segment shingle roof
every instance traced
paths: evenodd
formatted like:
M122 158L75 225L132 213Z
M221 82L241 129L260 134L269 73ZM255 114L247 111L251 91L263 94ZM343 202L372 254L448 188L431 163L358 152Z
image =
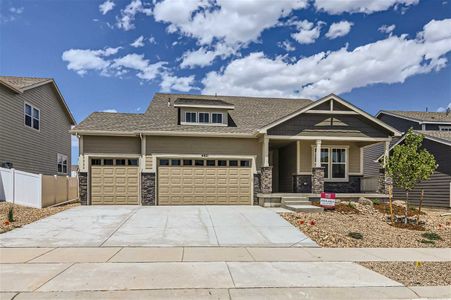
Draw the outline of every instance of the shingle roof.
M384 112L402 117L412 119L421 122L438 122L436 123L445 122L451 122L451 113L447 114L446 112L430 112L408 111L404 111L389 110L385 111L381 111L381 113L385 113Z
M128 132L162 131L171 132L202 133L219 133L252 134L256 133L260 128L312 103L312 100L301 99L266 98L233 96L221 96L170 94L156 93L145 114L99 113L93 113L73 129L73 131L85 131ZM186 125L178 125L177 109L172 105L168 108L168 99L172 103L181 98L185 98L209 101L210 99L223 101L235 106L235 110L228 111L233 124L232 126L218 126L198 125L194 126Z
M49 78L45 78L27 77L4 76L0 76L0 81L2 81L8 85L20 91L26 90L26 89L38 84L51 81L53 79Z
M199 105L218 106L229 106L233 104L231 104L222 100L214 99L202 99L184 98L177 98L179 99L175 100L174 104L191 105Z
M425 136L426 138L429 137L433 139L440 140L449 144L450 142L451 144L451 131L441 131L435 130L433 131L429 130L425 131L421 131L417 130L419 131L414 131Z

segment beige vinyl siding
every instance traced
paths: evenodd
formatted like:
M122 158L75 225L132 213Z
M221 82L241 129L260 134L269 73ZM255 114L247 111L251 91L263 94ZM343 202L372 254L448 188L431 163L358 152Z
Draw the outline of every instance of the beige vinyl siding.
M293 188L293 176L296 172L296 156L297 148L296 143L291 143L286 146L279 149L279 183L280 181L279 188L280 192L292 192Z
M66 113L52 84L46 84L36 88L28 90L21 94L16 94L0 84L0 163L8 161L13 163L14 168L23 171L48 175L53 175L57 174L57 153L68 156L68 173L70 173L71 157L71 137L69 133L71 125ZM24 103L27 102L40 110L40 131L24 126Z
M360 163L361 165L360 147L362 147L366 144L362 143L353 142L331 141L322 141L322 146L334 145L341 146L349 146L349 167L348 172L352 174L360 174ZM307 172L311 173L313 165L312 159L313 159L312 149L315 144L315 141L300 141L300 172Z
M259 143L257 139L243 138L208 137L186 137L156 136L147 136L146 145L146 154L170 154L193 155L200 155L204 154L209 155L218 155L251 156L256 156L256 161L257 171L261 164L261 143Z
M88 154L93 154L97 153L102 154L141 154L141 142L139 137L133 137L111 136L83 136L83 153Z
M145 157L145 169L150 170L153 168L153 157L148 155L146 156Z

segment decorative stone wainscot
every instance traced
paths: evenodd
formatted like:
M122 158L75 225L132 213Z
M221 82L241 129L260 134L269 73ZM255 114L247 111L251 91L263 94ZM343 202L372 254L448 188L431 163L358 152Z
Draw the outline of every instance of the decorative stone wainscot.
M253 179L253 185L254 191L253 195L254 199L253 198L254 204L254 205L258 205L259 204L259 200L257 196L258 193L261 193L260 182L260 180L261 174L257 173L258 174L254 174Z
M88 174L85 172L80 172L78 173L79 185L79 196L80 204L83 205L87 205L88 187Z
M324 192L324 167L314 167L312 170L312 193L318 194L319 193Z
M348 181L349 182L325 182L324 184L324 188L326 192L341 193L359 193L361 192L361 188L360 183L363 176L357 175L350 175Z
M155 205L155 201L156 197L155 192L155 173L142 173L141 176L141 182L142 180L141 189L141 204L144 206Z
M389 190L389 188L392 184L392 179L386 172L384 168L380 168L379 170L378 187L377 192L383 194L388 194Z
M293 175L293 192L296 193L311 193L312 191L312 176L310 175Z
M263 167L261 168L261 172L260 185L261 193L267 194L272 193L272 166L267 166L269 167Z

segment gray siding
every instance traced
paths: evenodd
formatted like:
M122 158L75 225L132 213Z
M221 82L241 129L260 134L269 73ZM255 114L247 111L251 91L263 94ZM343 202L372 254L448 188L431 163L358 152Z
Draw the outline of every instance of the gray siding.
M402 132L407 132L409 128L412 128L416 130L421 130L421 125L417 122L411 121L393 116L381 113L378 118L382 121L391 126Z
M22 94L16 94L0 84L0 163L8 161L13 163L15 169L35 173L40 173L46 175L52 175L57 174L57 153L68 155L68 174L70 173L71 157L71 137L69 133L70 127L70 122L60 101L56 92L51 84L45 84L45 85L32 89L26 91ZM40 131L24 126L24 102L28 102L40 109Z
M340 137L344 136L349 137L364 137L381 138L389 136L389 132L363 117L356 115L346 115L300 114L283 123L276 126L268 130L268 135L284 135L293 136L297 135L304 136L335 136Z

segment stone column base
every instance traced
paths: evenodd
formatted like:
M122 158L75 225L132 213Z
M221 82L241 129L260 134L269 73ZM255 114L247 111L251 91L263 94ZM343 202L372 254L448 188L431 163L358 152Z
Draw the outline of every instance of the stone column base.
M272 193L272 166L267 166L269 167L263 167L261 168L260 187L261 193L268 194Z
M79 200L81 205L87 205L88 203L88 198L87 200L88 192L88 174L85 172L80 172L78 173L79 187Z
M324 192L324 167L315 167L313 168L312 169L312 193L318 194L319 193Z
M141 204L144 206L155 205L156 201L155 188L155 173L141 173Z
M380 168L379 171L378 186L377 193L386 194L388 194L390 186L392 186L392 179L386 172L384 168Z

